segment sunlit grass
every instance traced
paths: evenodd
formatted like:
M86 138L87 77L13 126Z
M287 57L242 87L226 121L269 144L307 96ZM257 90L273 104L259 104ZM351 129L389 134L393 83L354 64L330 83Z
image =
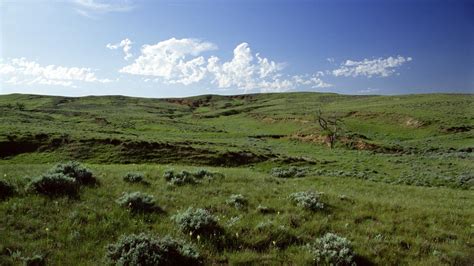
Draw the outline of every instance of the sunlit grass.
M285 261L300 262L310 262L303 245L328 232L333 232L348 238L353 242L356 253L375 263L402 264L429 261L436 263L458 263L471 254L472 224L474 217L474 192L439 188L425 188L369 182L348 178L319 177L311 176L295 179L276 179L267 174L239 168L207 168L223 173L225 177L199 184L177 187L168 185L162 176L164 170L171 168L193 170L199 169L194 167L159 165L89 165L101 182L98 188L82 188L79 199L58 198L51 199L36 195L22 194L0 203L1 244L3 252L0 258L5 263L12 262L7 251L19 251L26 255L47 254L48 261L54 264L87 264L103 260L105 245L114 241L122 234L148 232L160 235L169 234L196 244L209 263L225 259L229 263L257 263ZM236 242L236 247L217 250L212 245L180 232L170 217L189 207L206 208L219 219L219 223ZM115 201L122 192L141 191L154 196L157 203L165 212L135 215L117 205ZM292 204L288 197L292 192L314 190L324 193L322 199L328 207L328 211L318 212L306 211ZM49 168L45 165L1 165L0 172L12 179L37 175ZM271 222L277 227L282 225L293 238L284 248L278 248L278 239L262 242L272 232L258 230L257 226L263 222ZM124 173L136 171L143 172L150 185L125 183L122 179ZM225 202L233 194L243 194L248 200L248 208L236 209ZM258 205L264 205L277 210L273 213L263 214L257 210Z

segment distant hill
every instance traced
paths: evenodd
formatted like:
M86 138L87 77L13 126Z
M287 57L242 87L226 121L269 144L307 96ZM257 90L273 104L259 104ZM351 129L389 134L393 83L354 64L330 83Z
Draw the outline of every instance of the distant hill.
M369 149L384 152L419 152L427 150L459 150L473 148L474 108L474 96L459 94L439 94L388 96L352 96L324 93L280 93L276 94L259 94L228 96L206 95L186 98L156 99L113 96L64 97L14 94L0 96L1 123L0 134L0 157L4 158L32 152L46 153L74 159L102 162L183 162L197 164L226 165L237 165L258 162L277 158L282 159L289 154L268 152L265 136L303 141L320 142L318 126L314 119L318 108L329 115L336 114L344 121L346 134L353 137L344 143L344 147L350 149Z

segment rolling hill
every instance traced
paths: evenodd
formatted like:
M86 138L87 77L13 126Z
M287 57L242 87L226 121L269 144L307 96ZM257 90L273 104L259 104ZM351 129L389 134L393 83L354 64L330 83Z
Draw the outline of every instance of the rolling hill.
M440 94L381 96L372 95L362 96L301 92L296 93L235 95L231 96L207 95L185 98L158 99L111 96L67 97L13 94L0 96L0 175L16 187L17 195L0 202L0 264L15 265L25 257L39 254L51 265L78 264L88 265L103 263L105 245L114 241L122 234L145 232L167 234L193 242L203 256L206 264L308 264L312 261L304 245L326 232L336 232L352 240L358 264L466 264L473 259L474 179L473 151L474 145L474 94ZM29 193L23 188L34 178L56 163L70 160L79 161L91 169L101 184L95 188L82 188L79 199L45 197ZM210 242L198 242L195 237L181 234L168 217L190 206L204 208L219 218L219 223L235 244L218 248ZM133 216L116 206L115 200L125 191L141 191L153 195L165 212ZM221 173L222 177L183 186L174 186L161 177L168 169L196 171L202 168ZM302 211L288 200L289 194L308 190L321 192L327 208L325 212ZM335 116L341 120L341 134L334 148L330 148L315 118L319 109L327 117ZM226 205L226 199L239 193L249 200L245 211ZM148 184L128 184L121 179L128 172L141 172ZM286 177L284 171L301 171L303 178ZM258 208L264 205L275 211L264 215Z

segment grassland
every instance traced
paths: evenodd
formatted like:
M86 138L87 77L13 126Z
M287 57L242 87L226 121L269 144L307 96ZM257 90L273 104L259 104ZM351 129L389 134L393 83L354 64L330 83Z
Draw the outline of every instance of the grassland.
M145 232L161 235L169 234L196 244L208 264L287 264L304 265L313 263L304 245L328 232L334 232L352 241L359 264L469 265L474 258L474 183L472 150L474 146L474 95L436 94L396 96L352 96L312 93L290 93L229 96L210 95L180 99L151 99L114 96L72 98L15 94L0 96L0 178L16 185L19 194L0 203L0 264L11 265L21 264L20 256L44 255L50 265L104 265L105 246L123 234ZM22 190L30 178L40 175L54 164L65 160L78 160L86 164L100 181L100 186L83 188L78 199L64 197L52 199L28 193ZM234 244L221 248L178 231L170 216L190 206L206 208L219 218L219 223L232 238ZM115 202L122 192L141 191L153 195L164 213L133 215L118 206ZM195 185L171 186L162 177L165 169L191 170L203 168L222 173L223 177ZM324 142L314 116L318 108L329 114L337 114L344 122L344 136L331 150ZM290 193L309 190L322 192L327 209L321 212L308 212L294 205L287 199ZM304 167L308 173L302 178L277 178L270 174L272 167ZM225 202L233 194L242 194L250 201L247 209L234 209ZM128 172L143 172L149 185L125 183L121 177ZM276 210L268 215L257 211L259 204ZM270 225L269 229L261 230L261 223Z

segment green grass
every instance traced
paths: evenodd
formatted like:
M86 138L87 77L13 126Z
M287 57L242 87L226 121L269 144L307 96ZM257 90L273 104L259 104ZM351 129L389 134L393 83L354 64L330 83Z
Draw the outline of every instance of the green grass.
M6 253L19 250L24 255L47 254L48 261L54 265L77 264L90 265L102 261L106 245L116 240L120 235L129 233L150 232L159 235L169 234L195 243L210 264L224 260L231 264L252 262L258 264L268 262L275 264L287 262L306 264L312 262L303 245L328 232L334 232L351 240L357 253L365 259L377 264L458 264L471 258L474 214L474 193L470 191L385 184L367 181L319 176L291 179L275 179L268 174L240 168L208 168L226 175L201 184L172 187L168 186L162 176L163 171L171 168L193 170L197 168L174 165L89 165L102 184L96 188L82 188L80 199L72 200L65 198L50 199L40 196L26 194L14 197L0 204L1 242L1 264L15 263ZM170 218L177 211L184 210L189 206L207 208L218 217L227 234L235 236L237 247L220 251L211 244L199 241L180 232ZM132 215L114 202L124 192L140 191L153 195L158 205L166 211L161 214ZM292 192L313 190L325 193L322 200L330 207L325 211L312 213L293 205L287 197ZM20 180L25 176L35 176L48 169L49 165L2 165L0 171L8 179ZM272 233L256 230L258 223L270 221L276 226L283 226L295 239L282 249L273 245ZM231 194L243 194L249 201L248 209L240 210L225 203ZM121 177L128 171L142 172L150 185L125 183ZM256 209L259 204L275 209L275 214L261 214Z
M0 202L0 265L19 265L21 256L44 255L50 265L104 265L105 246L116 241L123 234L147 232L159 235L169 235L194 243L204 257L206 264L305 265L313 263L305 245L328 232L334 232L352 241L359 263L386 265L408 264L413 265L466 265L474 259L474 170L472 150L474 146L474 95L437 94L394 96L352 96L323 93L286 93L230 96L207 95L181 99L152 99L111 96L73 98L16 94L0 96L0 178L13 184L20 190L15 196ZM29 179L43 173L56 163L74 159L81 161L91 168L101 183L99 187L82 187L79 199L49 198L25 193L24 188ZM189 207L206 208L219 218L219 223L224 229L227 242L220 248L214 243L181 233L171 219L172 215ZM335 113L343 120L345 137L360 146L339 141L333 150L317 140L321 134L314 117L318 109L330 114ZM133 215L114 202L122 193L140 191L154 196L157 203L165 212ZM169 186L162 176L166 169L194 171L201 168L219 172L225 175L195 185ZM288 197L291 193L310 190L322 192L328 210L312 213L293 205ZM275 178L270 175L272 167L307 167L307 176L298 178ZM248 208L238 209L225 203L232 194L242 194L248 201ZM122 178L128 172L143 172L145 183L125 183ZM264 215L256 209L260 204L276 211ZM16 102L25 104L25 110L15 108Z

